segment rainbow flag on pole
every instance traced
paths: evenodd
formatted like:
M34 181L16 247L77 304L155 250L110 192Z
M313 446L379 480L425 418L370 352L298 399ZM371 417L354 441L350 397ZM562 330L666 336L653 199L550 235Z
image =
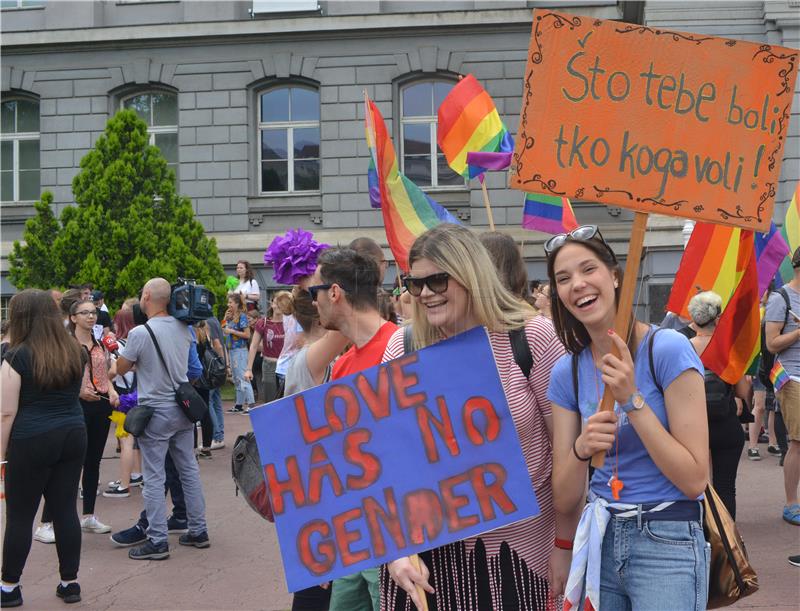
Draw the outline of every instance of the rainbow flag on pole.
M786 213L784 223L780 233L787 244L789 248L789 255L782 262L780 268L780 274L784 284L788 282L793 278L793 269L791 265L791 256L800 245L800 182L798 182Z
M789 247L781 233L777 229L773 221L767 233L756 233L755 240L759 286L759 296L763 295L772 279L775 278L777 287L783 284L779 274L775 275L783 260L790 254Z
M490 169L496 170L506 168L510 165L514 144L513 139L502 121L490 96L472 75L466 75L450 92L442 102L438 111L437 141L451 168L457 173L466 178L475 178ZM474 153L468 161L468 153ZM483 155L474 156L475 152Z
M428 196L415 184L400 172L396 153L382 116L375 104L365 96L365 112L366 137L371 157L370 170L374 169L378 184L377 192L370 188L370 199L374 206L379 199L389 246L399 266L405 272L409 271L408 253L415 239L429 229L443 222L458 223L456 219L444 208Z
M565 233L579 227L574 214L569 198L533 193L527 193L525 199L522 226L527 229L554 234Z
M773 367L770 372L769 377L774 389L776 392L782 388L790 379L789 375L778 359L776 359Z

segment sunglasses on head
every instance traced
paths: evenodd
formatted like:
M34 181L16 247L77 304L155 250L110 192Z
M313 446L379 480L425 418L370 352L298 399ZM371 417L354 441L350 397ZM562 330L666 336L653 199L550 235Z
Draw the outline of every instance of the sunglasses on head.
M613 257L615 264L617 260L615 254L604 239L597 225L583 225L570 232L556 235L547 240L544 244L544 249L547 256L549 256L561 247L568 241L572 241L585 242L597 238L606 248Z
M420 278L410 276L406 276L403 280L403 284L411 295L415 297L420 295L425 285L434 293L440 294L445 292L448 287L449 274L445 272L441 272Z

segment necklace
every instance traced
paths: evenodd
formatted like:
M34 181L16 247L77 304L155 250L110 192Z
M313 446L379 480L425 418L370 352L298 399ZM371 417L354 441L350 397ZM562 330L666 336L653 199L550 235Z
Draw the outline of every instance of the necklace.
M621 418L618 417L614 435L614 441L613 445L614 459L612 466L612 475L607 484L611 489L613 500L620 501L620 493L624 487L624 483L619 477L619 448L620 436ZM598 377L598 368L594 360L594 352L592 347L591 355L593 358L594 375L596 390L596 405L598 410L601 402L601 394L600 385ZM609 449L606 455L610 457L611 449Z

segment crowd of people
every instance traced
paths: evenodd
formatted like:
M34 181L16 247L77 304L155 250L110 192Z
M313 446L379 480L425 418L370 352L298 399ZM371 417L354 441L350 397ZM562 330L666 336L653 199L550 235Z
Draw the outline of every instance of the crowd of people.
M189 326L169 315L170 282L152 278L111 317L100 292L87 285L62 292L27 289L12 297L3 336L0 457L5 467L6 524L2 565L2 608L22 605L21 577L33 539L57 546L60 579L55 594L69 604L82 599L78 578L82 533L111 533L95 512L95 497L127 498L132 486L143 485L144 508L135 524L110 536L133 560L164 560L170 556L168 533L180 533L178 544L196 548L210 547L199 463L226 445L220 387L207 382L212 356L225 360L236 393L230 414L247 414L253 407L374 366L479 326L486 328L540 511L536 517L294 593L294 610L545 609L564 598L571 607L603 609L656 608L665 600L680 609L706 609L709 553L702 529L701 498L711 481L733 517L736 513L736 475L745 444L749 460L761 459L758 444L763 433L783 466L786 500L782 519L800 526L800 317L800 248L793 254L794 279L765 299L763 361L775 354L789 378L777 388L757 367L734 386L704 367L700 359L722 312L721 296L702 291L688 304L692 320L666 328L633 320L628 335L613 331L623 276L617 257L596 226L584 226L546 241L547 280L530 283L517 243L502 231L477 234L461 226L444 223L420 235L409 252L409 272L384 290L388 266L382 248L368 237L320 251L314 272L272 295L266 305L249 261L239 261L223 314ZM120 459L119 479L100 487L99 466L113 422ZM176 389L192 382L207 407L198 429L176 402ZM125 429L146 411L148 420L136 438ZM597 410L606 387L614 397L614 410ZM587 463L595 454L606 454L604 466L591 470ZM40 526L33 528L41 498L45 501Z

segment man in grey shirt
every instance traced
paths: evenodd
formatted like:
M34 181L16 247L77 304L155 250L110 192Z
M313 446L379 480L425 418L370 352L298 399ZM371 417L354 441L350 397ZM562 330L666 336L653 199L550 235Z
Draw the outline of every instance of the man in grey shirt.
M131 330L126 346L121 350L117 365L117 373L124 374L136 364L139 404L154 407L154 413L144 432L138 439L141 453L145 488L143 494L148 521L147 542L129 551L129 558L161 560L169 556L166 500L163 492L165 479L165 458L168 450L178 471L184 492L189 532L180 537L179 544L206 549L210 545L205 518L205 505L198 465L193 452L193 425L176 404L175 388L189 377L197 377L203 371L198 362L190 363L188 377L186 368L193 339L190 328L167 313L171 290L169 284L164 278L153 278L145 284L140 302L141 309L148 317L148 326L157 340L166 365L165 371L147 327L141 325Z

